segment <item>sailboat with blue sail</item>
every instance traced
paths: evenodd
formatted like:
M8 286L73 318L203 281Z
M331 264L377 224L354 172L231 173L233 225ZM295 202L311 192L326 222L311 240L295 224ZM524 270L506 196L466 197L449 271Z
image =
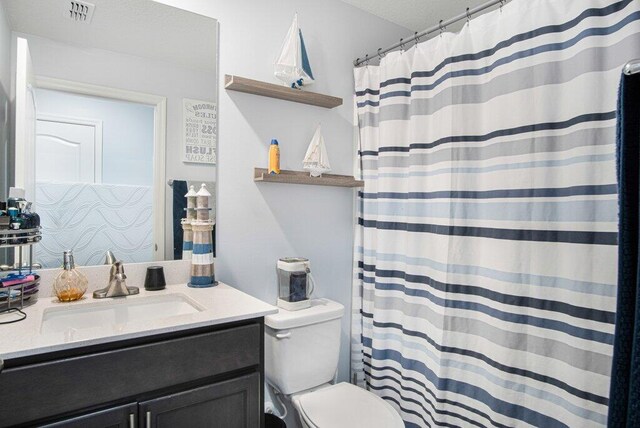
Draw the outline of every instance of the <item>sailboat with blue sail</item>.
M296 13L283 44L280 54L275 63L275 76L287 86L295 89L299 89L312 83L314 79L305 45L303 36L298 24L298 15Z

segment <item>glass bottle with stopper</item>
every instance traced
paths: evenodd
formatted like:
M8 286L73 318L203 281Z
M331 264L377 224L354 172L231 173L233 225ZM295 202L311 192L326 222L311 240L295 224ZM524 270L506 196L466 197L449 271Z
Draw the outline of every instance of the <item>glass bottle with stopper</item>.
M72 250L64 251L63 262L63 270L56 278L53 285L54 293L61 302L66 302L78 300L85 294L88 285L88 281L85 275L75 267L74 259Z

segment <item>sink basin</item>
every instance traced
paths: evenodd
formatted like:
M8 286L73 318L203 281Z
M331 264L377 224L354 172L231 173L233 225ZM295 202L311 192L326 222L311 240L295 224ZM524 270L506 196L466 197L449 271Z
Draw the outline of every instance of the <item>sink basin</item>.
M44 334L103 327L111 328L131 323L157 320L180 315L191 314L203 311L202 307L182 294L167 294L163 295L133 298L118 298L100 302L45 309L42 320L41 333Z

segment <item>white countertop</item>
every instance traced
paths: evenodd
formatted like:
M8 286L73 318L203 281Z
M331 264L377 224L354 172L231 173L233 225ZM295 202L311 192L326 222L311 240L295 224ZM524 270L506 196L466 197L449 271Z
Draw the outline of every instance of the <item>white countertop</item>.
M169 285L162 291L147 291L140 287L140 294L116 299L94 299L89 291L80 301L65 303L58 302L57 298L40 296L38 302L24 309L27 316L25 320L11 324L0 325L0 358L6 361L12 359L74 348L106 343L158 334L174 332L261 317L278 312L277 308L221 282L218 286L207 288L190 288L183 284L177 285ZM42 334L42 320L46 310L50 308L74 307L78 308L82 305L116 304L135 299L178 293L197 304L202 310L196 313L177 315L149 321L141 321L95 328L80 328L69 331ZM1 314L0 322L16 318L11 314Z

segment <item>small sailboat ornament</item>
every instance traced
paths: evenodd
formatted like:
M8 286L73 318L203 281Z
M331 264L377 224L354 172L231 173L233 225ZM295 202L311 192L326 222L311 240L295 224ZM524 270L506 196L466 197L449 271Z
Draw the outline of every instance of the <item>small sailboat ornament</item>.
M298 18L296 13L283 44L280 55L275 63L275 76L286 85L298 90L303 86L313 83L314 79L306 50L302 32L299 28L298 23Z
M330 171L331 169L320 125L318 125L306 153L303 162L303 168L310 171L310 175L313 177L319 177L322 173Z

